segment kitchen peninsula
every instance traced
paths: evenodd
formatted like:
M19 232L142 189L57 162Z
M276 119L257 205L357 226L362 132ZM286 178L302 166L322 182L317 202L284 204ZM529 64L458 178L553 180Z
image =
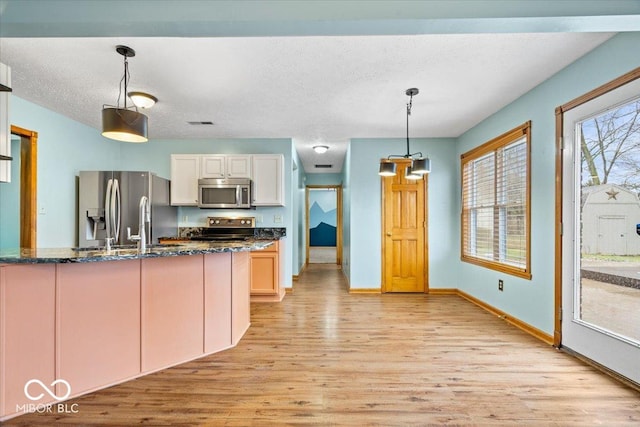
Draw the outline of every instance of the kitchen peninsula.
M15 250L0 252L0 421L74 397L235 346L249 327L249 251L264 249L273 243L264 239L232 242L204 242L154 246L142 252L134 248L115 248L109 251L100 248ZM51 388L52 395L44 393L39 383Z

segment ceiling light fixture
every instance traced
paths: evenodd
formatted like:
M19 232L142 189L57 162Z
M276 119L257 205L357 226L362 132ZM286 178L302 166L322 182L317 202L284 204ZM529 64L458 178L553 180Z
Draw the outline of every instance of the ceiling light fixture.
M120 82L118 99L115 106L104 105L102 112L102 135L108 138L121 141L137 143L147 142L148 120L147 116L137 111L138 107L134 104L133 106L127 106L127 99L130 95L127 91L129 78L130 78L127 58L135 56L135 51L127 46L119 45L116 48L116 52L124 57L124 75ZM120 98L124 92L124 105L120 108ZM124 81L124 91L122 86Z
M390 160L393 158L399 158L410 159L411 163L407 168L405 172L405 178L407 179L416 180L421 179L424 174L430 173L430 159L423 156L421 152L418 152L410 154L409 125L409 116L411 115L412 103L412 98L419 93L419 89L415 88L406 89L406 95L410 97L407 106L407 128L406 141L407 153L404 155L390 155L385 159L381 159L379 167L379 176L396 176L396 163Z
M151 108L158 100L155 96L145 93L145 92L134 91L132 92L128 92L128 95L136 107L140 108L145 109Z
M322 154L328 151L329 147L325 145L315 145L317 146L313 146L313 149L316 153L321 154Z

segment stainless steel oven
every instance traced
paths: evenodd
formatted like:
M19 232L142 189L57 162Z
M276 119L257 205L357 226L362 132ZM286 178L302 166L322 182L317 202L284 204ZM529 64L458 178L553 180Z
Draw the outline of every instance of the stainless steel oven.
M247 209L251 207L251 179L198 179L198 206L201 208L237 208Z
M255 218L251 217L209 217L207 221L207 227L203 227L200 232L196 235L191 236L190 240L203 241L222 241L245 240L252 238L254 236Z

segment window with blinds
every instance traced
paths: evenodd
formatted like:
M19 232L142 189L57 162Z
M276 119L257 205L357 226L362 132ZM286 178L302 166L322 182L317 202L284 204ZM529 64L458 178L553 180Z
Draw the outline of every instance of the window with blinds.
M531 121L520 126L466 153L461 156L462 184L462 260L522 277L531 278L530 265L530 181L529 166Z

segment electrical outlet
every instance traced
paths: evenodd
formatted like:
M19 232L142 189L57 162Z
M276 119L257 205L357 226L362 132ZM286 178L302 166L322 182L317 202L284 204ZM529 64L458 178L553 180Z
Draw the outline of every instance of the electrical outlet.
M281 215L274 215L274 223L282 223L282 219L283 220Z
M499 291L503 291L504 289L504 283L502 279L499 279L498 282L498 289Z

